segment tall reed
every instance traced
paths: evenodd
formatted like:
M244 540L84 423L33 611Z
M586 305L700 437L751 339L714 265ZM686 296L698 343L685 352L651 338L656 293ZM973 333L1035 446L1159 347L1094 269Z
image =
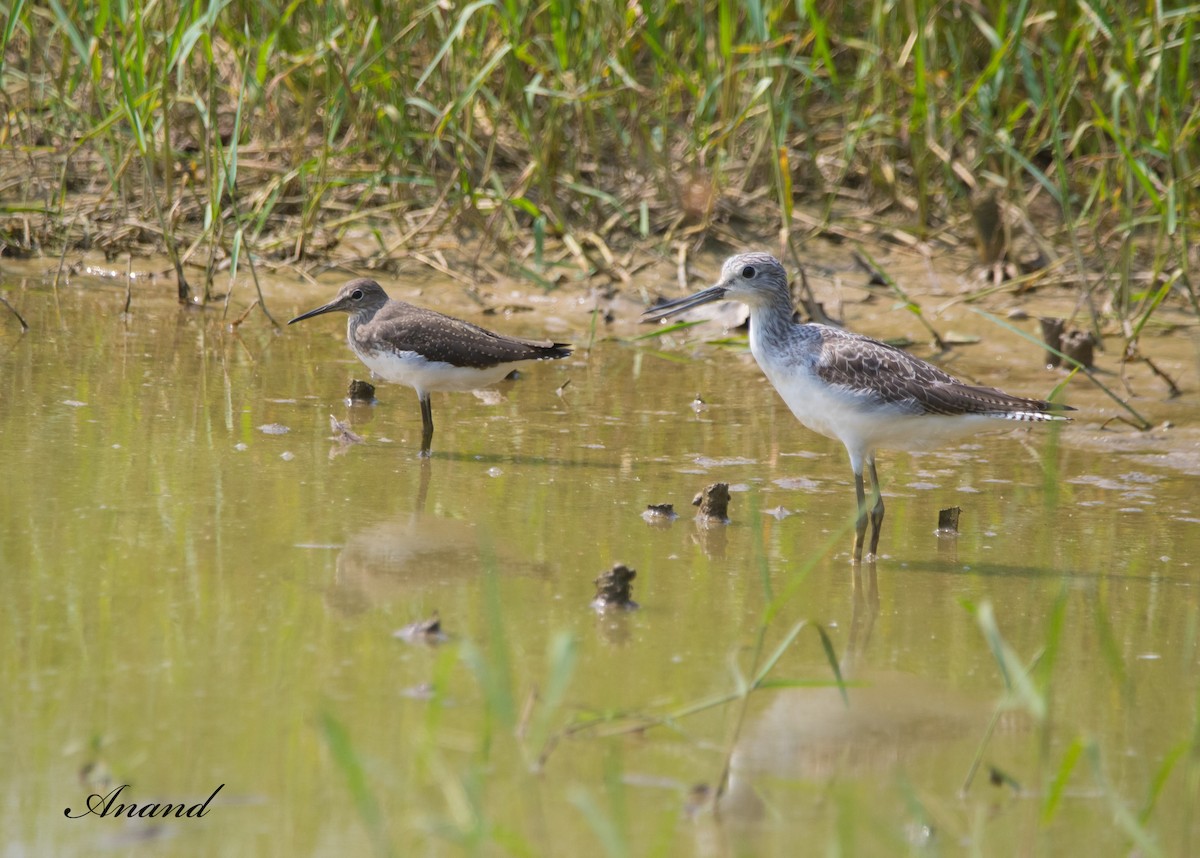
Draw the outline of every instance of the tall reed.
M567 256L589 271L612 265L614 251L644 240L664 244L737 220L739 234L764 236L798 229L797 205L819 210L818 227L837 220L842 230L881 219L919 237L967 223L969 195L990 188L1042 234L1059 238L1081 290L1108 289L1114 313L1139 325L1172 293L1199 311L1189 250L1196 230L1200 116L1190 90L1200 71L1195 41L1200 7L1131 6L1111 0L1082 4L883 2L831 7L806 0L706 0L697 4L487 0L456 4L290 4L276 7L231 0L171 4L51 1L48 10L14 2L3 32L2 92L9 112L7 170L17 170L23 153L38 152L39 167L19 178L21 202L6 206L13 217L37 200L56 229L43 236L46 244L93 241L112 253L139 243L227 256L238 234L258 255L283 263L335 256L350 233L374 235L377 260L457 231L525 257ZM102 228L83 236L71 218L81 212ZM235 185L228 152L241 149Z

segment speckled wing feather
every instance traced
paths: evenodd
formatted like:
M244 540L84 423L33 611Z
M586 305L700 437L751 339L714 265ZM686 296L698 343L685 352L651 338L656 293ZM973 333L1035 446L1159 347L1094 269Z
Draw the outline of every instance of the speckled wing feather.
M571 353L570 345L546 341L527 340L498 334L462 320L402 302L393 301L378 312L369 323L359 326L354 334L361 346L374 348L385 339L391 348L419 353L428 360L446 362L460 367L483 368L520 361L564 358Z
M942 370L900 349L860 335L822 326L822 348L815 370L822 380L878 402L896 406L915 414L963 415L968 414L1012 415L1070 409L1045 401L1015 397L995 388L965 384Z

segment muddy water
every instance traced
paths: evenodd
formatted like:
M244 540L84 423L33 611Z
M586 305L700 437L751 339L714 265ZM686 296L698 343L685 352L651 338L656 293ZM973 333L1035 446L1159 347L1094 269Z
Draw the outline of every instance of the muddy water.
M6 593L0 607L0 834L6 854L73 854L141 845L157 854L362 854L386 842L397 854L512 851L539 854L649 853L794 854L797 841L861 856L923 849L1127 854L1131 827L1169 855L1198 848L1197 761L1186 752L1197 721L1197 556L1200 540L1195 396L1160 403L1141 377L1146 412L1177 427L1145 434L1099 426L1116 408L1082 384L1069 393L1082 418L1064 431L1002 435L919 455L880 455L888 505L880 561L854 575L848 562L853 489L844 450L799 428L743 350L700 344L701 330L662 343L602 338L569 360L533 367L490 403L468 394L434 396L434 458L417 461L421 417L411 390L381 385L376 406L348 408L342 399L348 379L365 375L345 348L341 318L275 332L253 320L234 334L217 319L141 292L122 319L123 290L89 282L59 290L10 280L6 295L33 326L23 337L7 316L0 334L0 561ZM553 745L540 772L533 770L550 732L591 715L661 716L733 689L749 670L766 604L787 594L765 637L768 652L801 620L824 626L851 681L849 710L828 686L755 693L739 727L739 705L718 706L653 729L606 736L584 730ZM961 791L1005 681L971 608L988 602L1013 654L1028 665L1049 709L1045 723L1018 710L1001 718L968 791ZM990 343L958 352L952 370L1035 395L1055 384L1022 342L989 328ZM221 784L203 819L65 819L63 811L124 783L123 801L201 803ZM511 333L589 339L587 305L562 296L535 314L477 320ZM589 609L595 576L619 561L636 568L636 613L599 617ZM829 681L831 673L816 633L804 628L770 674L777 679ZM732 486L729 525L699 526L690 499L715 480ZM730 782L716 813L684 814L697 784L715 785L731 746ZM437 611L450 640L437 648L400 641L394 632ZM1162 364L1195 379L1192 344L1180 334ZM575 659L558 707L552 654L573 639ZM963 507L958 538L934 535L938 508ZM649 524L640 515L649 503L674 503L679 519ZM332 439L330 415L348 423L366 442L345 446ZM283 317L327 299L315 290L276 305ZM425 290L424 304L461 308L449 286ZM367 790L358 801L348 784L359 773Z

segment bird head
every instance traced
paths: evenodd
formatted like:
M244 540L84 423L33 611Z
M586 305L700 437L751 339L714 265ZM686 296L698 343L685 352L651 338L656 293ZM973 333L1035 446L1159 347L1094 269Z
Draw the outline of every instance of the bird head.
M660 304L646 311L645 315L652 321L658 321L683 312L694 307L719 300L736 300L746 304L752 308L781 299L791 303L786 272L780 262L768 253L752 252L732 256L723 263L721 275L717 284L692 295Z
M302 314L289 321L288 325L316 316L331 312L346 312L352 315L364 314L371 315L383 306L388 300L388 296L381 286L373 280L363 278L350 281L340 288L336 296L331 302Z

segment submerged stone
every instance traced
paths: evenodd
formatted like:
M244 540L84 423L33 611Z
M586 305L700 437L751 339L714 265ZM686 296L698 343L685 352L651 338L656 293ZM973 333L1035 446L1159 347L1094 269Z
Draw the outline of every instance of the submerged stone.
M409 624L394 632L393 636L408 643L432 645L440 644L448 640L448 636L442 629L439 613L435 611L430 618Z
M632 598L632 582L636 575L636 570L619 563L610 570L603 573L595 579L596 595L591 604L594 609L602 611L612 608L631 610L637 609L639 605Z
M729 484L725 483L714 483L704 488L693 500L693 505L699 507L697 515L703 518L728 523L728 507L730 500Z
M1066 355L1070 360L1066 362L1074 367L1073 360L1085 368L1092 368L1094 359L1094 350L1097 340L1092 332L1074 328L1067 328L1064 319L1043 317L1039 319L1043 339L1048 348L1046 359L1048 367L1056 367L1063 364L1063 360L1059 353Z
M375 386L366 381L354 379L350 382L347 392L347 401L351 404L371 404L375 402Z
M1061 351L1070 358L1085 368L1092 368L1094 360L1094 347L1097 342L1093 332L1076 329L1070 329L1063 335L1062 340Z
M953 535L958 533L958 525L961 512L961 508L957 506L940 510L938 516L938 522L936 532L939 535Z
M979 195L972 202L972 219L976 234L976 244L981 264L990 266L1002 261L1006 253L1006 240L1003 215L995 190Z
M648 504L645 510L642 514L643 519L652 524L668 523L678 518L678 514L674 511L673 504L669 503L663 503L659 504Z

